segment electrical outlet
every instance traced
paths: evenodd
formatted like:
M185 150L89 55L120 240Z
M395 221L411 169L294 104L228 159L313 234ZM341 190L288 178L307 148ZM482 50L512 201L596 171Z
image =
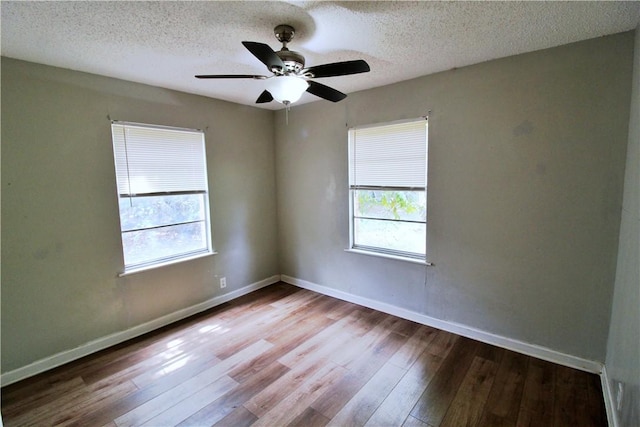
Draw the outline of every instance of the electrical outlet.
M226 277L221 277L220 280L220 288L225 288L226 286Z
M617 409L619 412L622 408L623 396L624 389L623 386L623 383L618 383L617 396L616 401L617 399Z

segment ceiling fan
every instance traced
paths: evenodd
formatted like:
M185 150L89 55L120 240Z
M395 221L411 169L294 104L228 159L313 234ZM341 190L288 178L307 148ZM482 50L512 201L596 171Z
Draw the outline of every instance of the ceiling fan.
M279 25L274 28L275 37L282 43L282 48L276 52L267 44L247 41L241 43L272 72L274 76L252 75L196 75L195 77L201 79L241 79L246 78L266 80L267 87L257 99L256 103L266 103L274 100L283 104L288 108L291 103L298 101L305 91L324 99L334 102L344 99L347 95L335 89L312 80L316 78L339 76L369 72L371 67L363 60L355 60L325 64L305 68L305 57L299 53L288 49L287 44L294 38L295 30L291 25Z

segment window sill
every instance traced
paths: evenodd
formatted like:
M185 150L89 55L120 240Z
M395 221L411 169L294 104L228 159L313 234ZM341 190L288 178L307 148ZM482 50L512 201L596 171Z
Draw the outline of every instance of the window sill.
M402 261L428 266L433 266L432 263L424 260L399 256L381 253L356 249L345 249L345 252L349 252L359 254L396 260Z
M209 252L200 253L190 256L158 263L150 265L134 268L128 269L123 272L118 274L118 277L122 277L131 275L146 271L153 270L162 267L176 264L192 260L210 256L217 255L217 252L213 251Z

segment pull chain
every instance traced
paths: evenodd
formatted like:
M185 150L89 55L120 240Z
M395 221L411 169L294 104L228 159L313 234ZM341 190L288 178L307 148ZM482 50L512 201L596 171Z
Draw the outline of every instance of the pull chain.
M288 101L283 101L283 103L285 106L285 116L286 124L288 127L288 116L290 108L290 104L292 104Z

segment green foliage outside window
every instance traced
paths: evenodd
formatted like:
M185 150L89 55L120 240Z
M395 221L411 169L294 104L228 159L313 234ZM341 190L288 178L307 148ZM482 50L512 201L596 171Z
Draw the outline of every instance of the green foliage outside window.
M356 193L356 216L362 216L400 220L425 220L426 212L426 206L425 193L417 191L381 191L359 190Z

